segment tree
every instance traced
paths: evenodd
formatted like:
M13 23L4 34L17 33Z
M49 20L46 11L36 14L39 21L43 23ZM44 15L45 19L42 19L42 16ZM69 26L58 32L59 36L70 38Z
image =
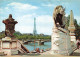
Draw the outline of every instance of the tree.
M74 24L76 29L75 32L76 39L78 39L79 38L80 40L80 25L78 24L76 19L74 19ZM67 18L66 16L67 21L65 27L67 30L69 26L70 16L69 14Z
M75 32L76 38L77 40L79 38L80 40L80 28L79 23L78 25L76 18L74 23L76 28Z
M67 30L69 26L70 16L69 14L68 17L65 18L67 19L66 22L65 27Z

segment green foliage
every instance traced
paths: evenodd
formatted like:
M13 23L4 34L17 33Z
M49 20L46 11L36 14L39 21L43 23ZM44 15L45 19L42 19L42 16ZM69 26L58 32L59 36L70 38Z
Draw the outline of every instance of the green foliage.
M65 18L68 19L66 21L65 28L68 29L70 19L70 15L67 15L69 16Z
M5 36L5 34L4 33L0 33L0 39L4 38Z
M38 35L34 36L31 34L22 34L19 32L15 32L14 35L17 39L22 40L32 40L36 39L34 40L39 39L49 39L52 38L48 35ZM3 31L4 32L0 32L0 38L4 38L5 36L5 32Z
M15 35L17 39L22 40L33 40L36 39L34 40L39 39L50 39L52 38L48 35L38 35L34 36L31 34L21 34L20 32L17 32L13 34Z
M77 40L79 38L80 40L80 28L79 23L78 25L76 20L75 18L75 23L74 23L76 28L75 32Z

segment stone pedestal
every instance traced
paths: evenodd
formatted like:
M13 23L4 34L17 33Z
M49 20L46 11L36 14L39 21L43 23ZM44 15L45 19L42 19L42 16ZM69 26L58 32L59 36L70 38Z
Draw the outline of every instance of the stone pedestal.
M0 43L1 48L0 46L0 52L3 52L5 56L6 55L10 55L8 56L13 55L15 55L20 53L24 54L22 53L29 53L29 50L18 40L14 38L6 37L4 38L1 39L3 40L0 40L1 45Z
M9 37L4 37L6 38L2 38L1 43L1 48L0 46L1 50L0 52L4 52L4 55L9 55L9 56L13 54L18 54L17 45L17 40L15 39L13 40ZM14 53L12 52L13 50L17 52Z
M75 51L73 50L77 49L76 41L75 32L76 29L74 24L74 20L73 11L71 10L70 14L70 18L68 30L70 31L71 42L72 50Z
M67 28L71 31L70 32L71 44L72 49L74 52L77 48L76 41L75 32L74 34L75 28L76 27L69 27Z
M68 31L64 30L66 29L61 28L57 29L55 28L54 27L53 32L51 39L51 52L50 53L54 55L58 54L63 55L70 55L72 53L71 42L70 37Z
M10 56L11 55L11 51L10 44L11 38L9 37L4 37L6 38L2 38L2 45L1 46L3 47L1 47L4 53L5 54Z
M76 41L76 37L74 36L70 36L71 38L71 46L73 51L75 51L77 48Z

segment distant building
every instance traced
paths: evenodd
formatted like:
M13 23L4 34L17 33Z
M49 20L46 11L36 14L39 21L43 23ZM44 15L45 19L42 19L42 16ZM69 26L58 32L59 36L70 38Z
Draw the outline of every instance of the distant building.
M33 36L37 35L36 24L36 18L34 18L34 27L33 32Z
M5 31L2 31L1 33L0 31L0 35L5 33Z
M43 36L45 35L42 33L38 35Z
M24 35L34 35L31 33L24 33Z

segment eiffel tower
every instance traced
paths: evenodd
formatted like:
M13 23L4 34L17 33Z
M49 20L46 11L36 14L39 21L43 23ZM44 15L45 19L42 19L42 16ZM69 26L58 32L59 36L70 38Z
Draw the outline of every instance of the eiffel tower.
M37 35L36 26L36 18L34 18L34 27L33 32L33 36L36 36Z

